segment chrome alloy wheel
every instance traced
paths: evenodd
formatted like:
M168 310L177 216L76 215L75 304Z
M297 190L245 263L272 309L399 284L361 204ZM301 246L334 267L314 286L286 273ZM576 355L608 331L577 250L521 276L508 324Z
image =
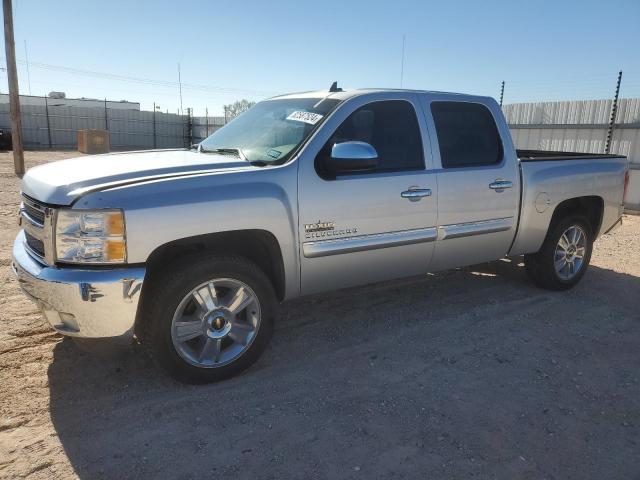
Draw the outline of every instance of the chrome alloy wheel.
M560 279L567 280L571 280L581 269L583 265L587 242L586 232L579 225L571 225L561 236L555 250L554 260L555 270Z
M215 368L232 362L248 349L255 337L260 326L261 314L258 297L248 285L236 279L218 278L201 284L189 292L179 304L172 319L171 336L174 348L183 359L192 365L203 368Z

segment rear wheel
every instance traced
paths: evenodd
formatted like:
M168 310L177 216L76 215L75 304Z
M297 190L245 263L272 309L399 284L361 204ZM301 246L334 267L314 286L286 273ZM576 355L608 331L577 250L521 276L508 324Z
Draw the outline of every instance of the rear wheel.
M584 217L575 215L555 222L551 226L542 247L539 252L535 254L525 255L525 264L526 272L536 285L553 290L565 290L573 287L578 283L587 270L591 257L593 242L593 235L587 221Z
M241 372L255 362L267 345L272 332L272 325L276 302L273 288L269 280L259 267L244 258L213 256L181 262L153 293L153 299L145 315L148 333L142 341L148 343L154 359L176 379L190 383L203 383L221 380Z

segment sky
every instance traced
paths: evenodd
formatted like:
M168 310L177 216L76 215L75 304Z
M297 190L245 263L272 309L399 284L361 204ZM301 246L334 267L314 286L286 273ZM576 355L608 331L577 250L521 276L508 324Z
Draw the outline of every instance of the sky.
M64 91L69 98L84 97L141 102L142 109L151 110L155 101L162 111L178 112L181 104L178 82L178 63L180 67L183 108L192 107L195 115L222 115L224 105L242 98L256 101L280 93L328 88L334 80L343 88L381 87L426 89L499 96L501 81L505 82L504 103L613 97L618 70L623 70L621 97L640 97L640 0L522 1L432 1L408 0L381 1L285 0L257 1L180 1L14 0L14 26L20 90L21 94L44 95L51 91ZM6 71L0 69L0 91L8 92ZM3 48L1 65L6 67Z

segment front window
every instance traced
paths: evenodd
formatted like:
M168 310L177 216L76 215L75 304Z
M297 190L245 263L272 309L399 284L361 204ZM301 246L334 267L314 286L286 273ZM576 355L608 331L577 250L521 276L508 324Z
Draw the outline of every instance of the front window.
M385 172L412 170L424 168L423 148L420 128L415 110L412 104L405 100L388 100L371 102L355 110L338 128L320 152L320 159L323 160L330 156L332 148L335 144L351 141L358 141L368 143L374 147L378 155L378 166L374 169L361 172L366 174L380 172ZM324 171L320 171L321 176L327 176ZM322 163L317 166L322 170Z
M207 153L235 154L251 162L268 163L283 163L311 134L341 101L335 99L321 98L270 99L259 103L205 139L200 145L200 152Z

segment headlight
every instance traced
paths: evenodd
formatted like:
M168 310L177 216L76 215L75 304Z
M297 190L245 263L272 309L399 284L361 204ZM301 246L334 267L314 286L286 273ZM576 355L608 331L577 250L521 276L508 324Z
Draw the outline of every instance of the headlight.
M126 248L124 214L121 210L76 210L62 209L57 212L55 243L56 260L61 262L72 263L109 264L126 262Z

